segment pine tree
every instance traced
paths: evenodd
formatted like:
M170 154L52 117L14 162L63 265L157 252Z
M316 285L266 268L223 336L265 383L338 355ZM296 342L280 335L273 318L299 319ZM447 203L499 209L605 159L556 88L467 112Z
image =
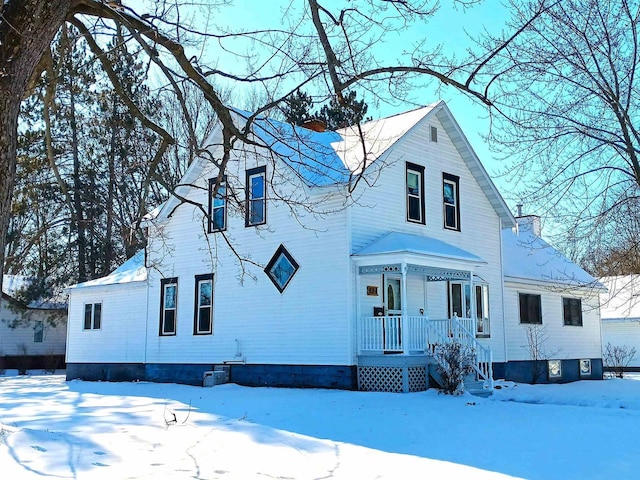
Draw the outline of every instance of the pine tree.
M357 95L356 91L351 91L339 101L336 97L332 98L328 105L323 105L318 112L312 113L310 109L314 106L312 97L300 90L297 91L285 99L281 110L284 115L287 122L300 126L310 119L318 119L323 121L327 129L331 130L335 130L348 127L357 123L361 123L365 118L368 107L364 100L356 100Z

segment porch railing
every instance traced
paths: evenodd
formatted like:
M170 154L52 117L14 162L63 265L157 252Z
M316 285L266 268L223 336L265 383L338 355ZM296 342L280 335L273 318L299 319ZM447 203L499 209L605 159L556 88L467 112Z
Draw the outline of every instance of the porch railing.
M493 385L492 358L490 349L480 344L476 338L477 326L475 320L471 318L429 319L424 316L377 316L361 318L359 322L358 335L359 352L418 354L422 353L433 355L436 345L450 343L455 340L473 350L476 357L473 367L479 379L485 382L491 389Z

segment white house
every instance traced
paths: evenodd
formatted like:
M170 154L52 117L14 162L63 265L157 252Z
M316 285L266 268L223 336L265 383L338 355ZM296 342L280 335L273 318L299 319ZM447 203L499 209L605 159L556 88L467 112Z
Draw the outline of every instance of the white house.
M600 281L606 286L608 291L602 295L601 303L602 331L602 341L605 349L608 343L615 347L625 347L629 351L635 347L636 352L626 367L627 370L640 371L640 275L613 276L601 278Z
M14 275L4 275L2 285L2 299L0 303L0 369L8 368L21 370L41 368L46 369L64 368L64 360L66 340L66 326L67 320L66 305L59 302L45 301L33 301L27 304L19 299L20 290L26 287L31 280L25 277Z
M541 231L539 216L524 216L517 218L518 228L503 231L505 303L505 347L508 360L503 369L496 368L496 376L524 382L539 382L556 378L568 381L586 378L601 378L603 368L601 359L599 294L605 290L602 284L578 266L570 261L540 237Z
M70 288L67 377L91 379L140 379L200 384L206 372L226 366L232 381L246 385L309 386L366 390L411 391L427 389L434 345L456 339L474 349L476 377L490 388L494 369L506 375L511 361L525 362L524 353L507 343L519 309L509 313L504 270L509 261L502 246L503 231L517 224L444 101L408 112L362 125L364 143L354 129L320 132L259 117L252 127L254 145L237 144L225 169L224 184L216 191L212 188L219 172L214 163L222 157L220 130L213 133L207 155L191 165L175 195L147 220L150 238L147 250L107 277ZM601 336L590 327L565 330L577 346L565 350L559 360L590 360L591 374L582 378L601 378L601 354L589 346ZM240 128L246 121L246 115L238 111L235 116Z

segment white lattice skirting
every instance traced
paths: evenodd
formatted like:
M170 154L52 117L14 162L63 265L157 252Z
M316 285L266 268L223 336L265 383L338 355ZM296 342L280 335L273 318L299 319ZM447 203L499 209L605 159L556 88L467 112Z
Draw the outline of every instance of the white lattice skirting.
M360 366L358 369L358 376L359 390L364 391L387 392L401 393L405 391L414 392L423 391L427 389L427 366L421 366L395 367L381 366Z

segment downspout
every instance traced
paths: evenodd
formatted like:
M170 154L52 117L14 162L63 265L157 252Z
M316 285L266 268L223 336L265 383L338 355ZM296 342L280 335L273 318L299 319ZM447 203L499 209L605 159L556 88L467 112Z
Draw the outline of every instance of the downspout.
M347 353L347 365L357 365L358 346L356 343L358 339L357 329L359 324L361 311L360 301L361 289L361 279L358 267L351 256L352 252L353 237L352 230L351 206L348 204L344 210L346 217L346 225L347 229L345 241L346 253L347 271L351 279L348 283L350 292L348 292L346 310L348 323L349 323L347 332L349 349Z
M146 370L147 361L148 339L149 315L149 311L150 283L150 279L149 270L147 266L148 254L147 250L147 246L145 246L144 251L144 266L147 270L146 287L146 309L145 328L144 343L143 360L143 364Z

